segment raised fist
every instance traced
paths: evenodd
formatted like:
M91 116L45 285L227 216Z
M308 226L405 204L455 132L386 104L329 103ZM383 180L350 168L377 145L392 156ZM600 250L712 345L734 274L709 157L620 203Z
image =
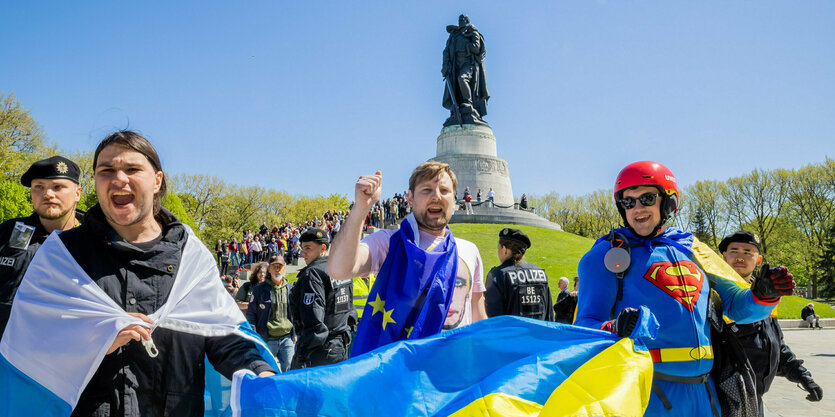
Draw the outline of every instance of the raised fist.
M357 181L355 185L355 204L359 209L366 210L370 209L374 204L380 200L381 194L382 173L378 171L373 175L369 175L361 176Z
M762 265L759 275L752 286L752 294L758 299L767 302L777 302L781 296L791 295L795 285L792 274L783 266L770 268L768 262Z

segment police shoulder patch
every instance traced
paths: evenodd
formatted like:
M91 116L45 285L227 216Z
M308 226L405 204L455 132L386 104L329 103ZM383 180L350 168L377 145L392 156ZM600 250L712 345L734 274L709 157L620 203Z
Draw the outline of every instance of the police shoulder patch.
M313 293L304 293L303 302L304 305L311 305L313 302L315 294Z

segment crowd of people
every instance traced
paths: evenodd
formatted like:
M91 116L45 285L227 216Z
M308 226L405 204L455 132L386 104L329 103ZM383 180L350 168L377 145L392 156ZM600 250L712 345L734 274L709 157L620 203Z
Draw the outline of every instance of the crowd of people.
M216 244L216 260L195 247L203 244L159 203L165 191L165 176L153 145L135 132L117 132L101 142L93 158L98 204L85 213L74 210L80 198L78 165L59 156L34 163L20 181L31 190L34 215L0 224L0 275L4 283L0 301L0 352L25 351L54 374L71 381L78 376L61 362L67 351L77 352L91 378L79 393L74 415L111 415L114 409L125 415L202 415L203 357L227 378L242 368L264 377L283 371L336 363L396 341L423 338L494 316L515 315L608 331L620 337L631 337L645 310L653 313L659 330L655 339L645 341L654 365L653 385L645 415L705 416L737 413L762 415L762 397L777 374L801 385L810 401L820 401L824 392L783 341L779 323L769 315L783 296L792 294L794 279L785 267L770 267L764 263L758 236L742 230L722 239L719 257L738 274L731 278L691 234L666 225L678 208L679 190L671 170L648 160L626 166L616 178L613 199L625 225L600 238L581 259L571 292L569 278L559 278L557 302L552 301L546 271L524 259L534 242L520 229L506 228L499 231L497 253L501 264L486 271L477 246L452 234L447 225L456 209L457 178L446 163L427 162L414 169L407 192L380 201L382 173L361 176L355 185L354 202L348 213L329 211L302 224L267 225ZM65 304L53 309L39 300L37 288L49 284L51 297L60 297L81 315L70 321ZM306 261L294 286L287 282L287 264L301 257ZM241 309L261 339L234 330L239 323ZM711 371L715 363L734 372L719 385ZM811 328L821 326L811 303L802 313ZM67 338L54 341L50 332L27 332L32 325L62 332ZM242 285L228 265L250 267ZM356 311L355 296L368 301L362 320ZM79 294L78 281L89 278L93 292ZM727 356L730 337L745 350ZM236 303L229 299L215 283L219 275ZM1 391L3 405L20 400ZM175 311L163 308L169 301L181 306ZM171 402L165 399L184 393L184 400ZM272 357L263 356L259 344L267 347ZM723 315L732 321L723 333ZM398 230L383 227L399 220ZM84 354L92 348L105 357ZM744 358L728 365L727 357ZM175 278L189 281L175 287ZM82 269L88 278L71 273ZM26 377L38 383L39 374Z

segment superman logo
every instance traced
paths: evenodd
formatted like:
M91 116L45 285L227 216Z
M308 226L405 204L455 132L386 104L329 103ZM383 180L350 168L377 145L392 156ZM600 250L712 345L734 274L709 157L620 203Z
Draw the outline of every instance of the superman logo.
M688 310L693 311L694 306L698 300L704 280L704 274L693 261L683 261L679 262L659 262L653 263L643 277L651 282L672 297L684 305Z

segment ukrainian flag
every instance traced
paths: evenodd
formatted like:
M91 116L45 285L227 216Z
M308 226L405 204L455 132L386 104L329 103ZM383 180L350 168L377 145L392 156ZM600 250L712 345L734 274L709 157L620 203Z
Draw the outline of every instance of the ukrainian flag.
M649 399L652 376L652 361L641 339L654 337L658 324L647 309L642 308L640 324L629 338L620 338L608 332L511 316L499 316L423 339L402 341L387 345L339 364L298 370L267 378L258 378L248 371L238 371L233 379L231 408L234 416L612 416L642 416Z

